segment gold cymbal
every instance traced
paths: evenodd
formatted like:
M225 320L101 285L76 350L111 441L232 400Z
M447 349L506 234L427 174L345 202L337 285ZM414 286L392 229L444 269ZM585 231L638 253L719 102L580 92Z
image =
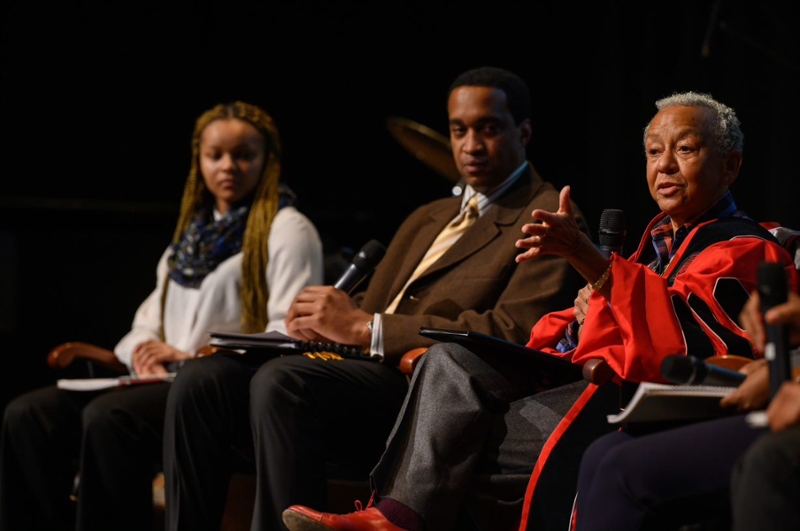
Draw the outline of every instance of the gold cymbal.
M424 125L402 117L390 116L387 120L387 127L391 135L407 150L419 160L451 182L456 183L460 181L461 177L454 162L450 144L447 137Z

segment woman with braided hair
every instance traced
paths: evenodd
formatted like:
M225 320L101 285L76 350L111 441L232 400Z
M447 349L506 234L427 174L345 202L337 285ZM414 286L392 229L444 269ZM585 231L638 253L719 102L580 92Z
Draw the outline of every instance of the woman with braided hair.
M176 371L210 342L209 331L258 332L274 330L285 332L285 314L295 296L303 287L323 283L322 244L314 224L293 206L293 192L280 184L281 139L273 119L259 107L238 101L214 106L197 118L192 138L192 159L173 239L157 264L157 285L135 313L132 329L117 343L113 354L137 376L160 375ZM0 529L11 531L26 529L75 529L75 504L69 500L76 472L80 480L77 492L77 530L142 529L152 528L152 479L161 462L163 425L169 382L79 393L50 386L28 392L11 401L4 413L0 451Z

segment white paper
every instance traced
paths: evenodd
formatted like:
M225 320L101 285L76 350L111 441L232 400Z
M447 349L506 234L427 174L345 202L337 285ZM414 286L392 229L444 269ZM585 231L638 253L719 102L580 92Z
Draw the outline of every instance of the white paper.
M78 391L92 391L132 385L143 385L152 383L169 382L175 378L175 372L160 376L134 376L130 375L113 378L57 379L56 386L60 389Z
M90 391L111 388L120 386L120 382L118 378L88 378L86 379L61 379L57 380L56 384L59 389L82 391Z
M639 385L636 392L625 409L618 414L606 416L610 424L617 424L630 421L641 422L676 420L687 420L718 417L736 410L724 410L719 403L720 399L733 391L736 387L718 386L663 384L650 382L644 382Z

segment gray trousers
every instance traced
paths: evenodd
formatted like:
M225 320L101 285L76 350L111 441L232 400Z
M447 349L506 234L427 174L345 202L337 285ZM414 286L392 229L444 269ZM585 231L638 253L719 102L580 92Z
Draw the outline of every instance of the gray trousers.
M371 474L372 485L379 497L397 500L422 516L426 530L446 531L453 528L460 511L464 511L476 529L495 531L514 530L518 527L525 493L533 468L548 437L588 384L583 380L538 393L535 384L536 366L518 356L477 352L453 343L441 343L431 347L422 359L412 379L410 388L381 459Z

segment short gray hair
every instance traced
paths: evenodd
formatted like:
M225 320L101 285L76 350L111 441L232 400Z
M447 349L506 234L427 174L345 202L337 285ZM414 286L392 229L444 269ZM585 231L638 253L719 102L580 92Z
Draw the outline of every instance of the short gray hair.
M717 101L709 94L688 91L681 93L674 93L670 96L659 99L654 103L659 111L670 106L698 106L710 109L714 115L713 132L715 148L721 153L726 155L733 151L743 151L744 136L740 128L740 122L734 110L728 106ZM651 122L644 128L644 138L646 139Z

